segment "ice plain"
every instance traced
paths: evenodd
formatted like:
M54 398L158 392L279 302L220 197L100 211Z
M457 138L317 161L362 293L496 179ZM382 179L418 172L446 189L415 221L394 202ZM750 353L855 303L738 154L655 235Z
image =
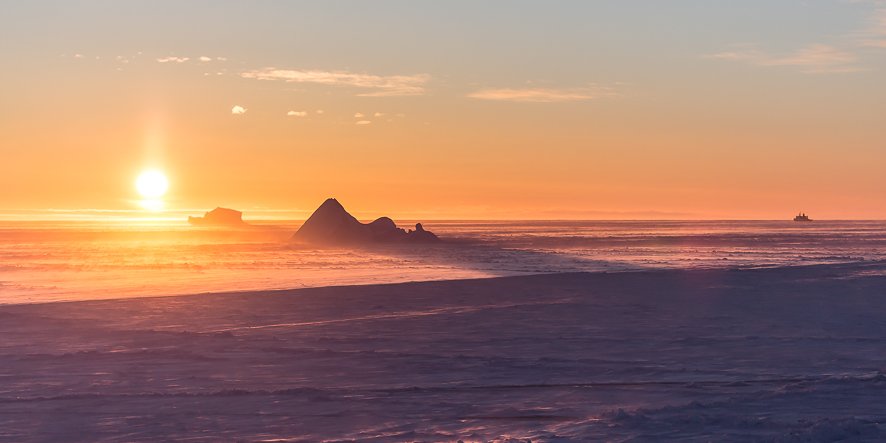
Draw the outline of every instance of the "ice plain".
M883 441L886 430L886 262L866 262L757 269L665 270L606 273L569 273L445 281L0 306L0 440L7 441L552 441Z

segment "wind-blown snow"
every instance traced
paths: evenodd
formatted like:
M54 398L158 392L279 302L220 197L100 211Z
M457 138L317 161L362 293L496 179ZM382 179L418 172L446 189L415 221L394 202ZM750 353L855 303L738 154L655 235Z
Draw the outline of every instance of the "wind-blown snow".
M0 441L142 441L151 440L226 441L458 441L592 441L881 441L886 438L886 262L871 262L749 270L663 270L607 274L579 273L267 292L0 306Z
M522 275L555 272L576 272L657 269L741 268L886 259L886 221L817 221L810 223L767 221L600 221L428 222L424 227L439 234L444 243L417 247L374 246L361 249L312 247L289 242L298 225L261 224L250 220L251 228L204 229L187 226L183 221L179 224L149 225L103 222L0 222L0 304L169 295L240 290L260 290ZM400 227L413 227L409 221Z

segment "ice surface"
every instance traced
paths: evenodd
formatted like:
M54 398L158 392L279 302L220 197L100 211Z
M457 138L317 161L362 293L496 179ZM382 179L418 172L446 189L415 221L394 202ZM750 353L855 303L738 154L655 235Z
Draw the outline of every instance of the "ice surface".
M868 262L750 270L657 270L615 273L573 273L466 280L171 297L0 306L0 441L458 441L832 441L883 441L886 437L886 262Z
M424 226L440 235L445 243L421 248L375 247L370 249L320 248L294 245L288 241L299 225L259 224L248 230L212 230L189 227L185 224L135 225L121 223L51 222L0 222L0 304L181 294L238 290L255 290L522 275L550 272L610 271L658 268L662 269L739 268L886 259L886 221L817 222L812 223L743 221L456 222L429 222Z

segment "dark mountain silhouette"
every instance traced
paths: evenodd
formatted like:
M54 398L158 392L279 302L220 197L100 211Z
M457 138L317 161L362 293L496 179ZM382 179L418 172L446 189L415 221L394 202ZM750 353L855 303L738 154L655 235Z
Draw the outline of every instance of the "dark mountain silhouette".
M219 227L239 227L250 226L242 220L242 212L226 208L217 207L211 211L205 213L203 217L198 217L188 216L188 222L192 225L196 226Z
M310 216L298 231L294 234L293 239L300 242L318 244L358 244L381 243L428 243L440 241L438 237L429 231L425 231L420 223L416 225L416 229L407 231L397 227L393 220L387 217L381 217L370 223L366 224L360 222L345 210L343 206L334 198L329 198Z

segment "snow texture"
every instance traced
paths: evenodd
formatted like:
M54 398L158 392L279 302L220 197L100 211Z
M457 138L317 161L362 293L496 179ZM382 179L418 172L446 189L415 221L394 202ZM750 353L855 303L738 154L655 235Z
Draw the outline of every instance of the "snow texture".
M614 273L574 273L399 284L0 306L0 441L456 441L771 441L775 442L878 441L886 440L886 263L870 262L742 270L655 270Z

